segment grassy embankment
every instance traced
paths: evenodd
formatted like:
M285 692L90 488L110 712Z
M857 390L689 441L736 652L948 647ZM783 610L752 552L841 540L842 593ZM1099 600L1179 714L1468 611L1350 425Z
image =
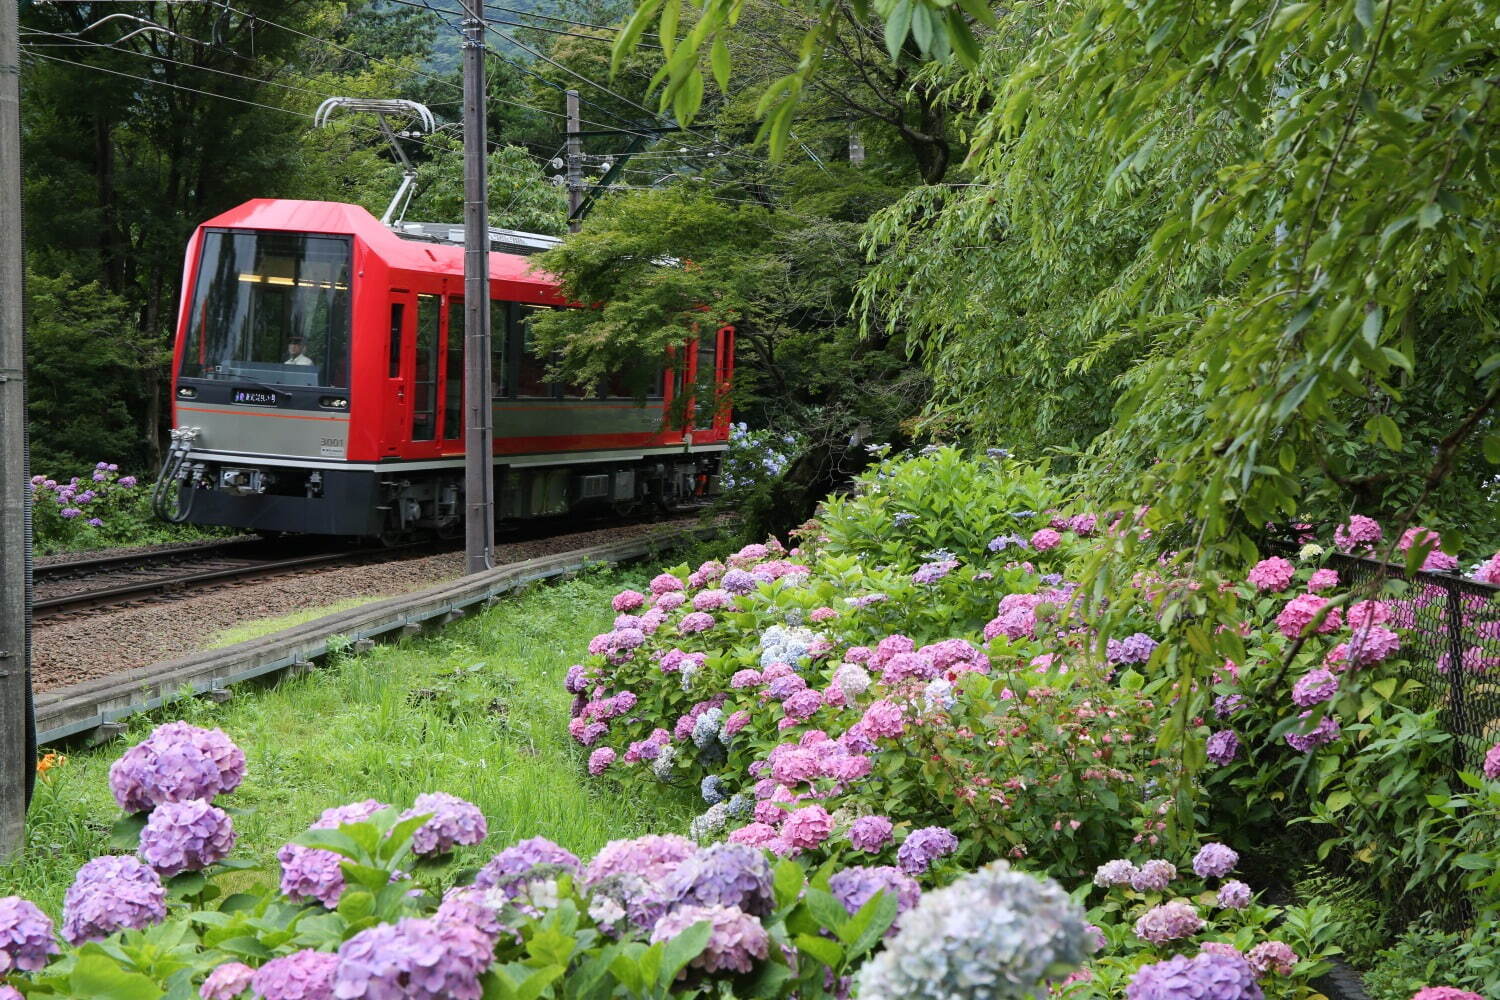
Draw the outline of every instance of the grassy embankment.
M275 884L280 874L274 852L327 807L371 797L405 808L420 792L442 790L474 801L489 819L489 839L455 858L457 866L478 865L500 848L527 836L544 835L585 857L608 840L653 831L684 831L697 796L666 788L650 796L623 796L583 772L585 755L566 733L570 701L561 680L593 635L610 627L609 595L623 586L644 587L655 561L634 569L592 571L570 581L534 588L484 613L445 628L441 634L378 647L366 655L336 657L326 669L240 693L224 706L191 698L134 723L126 735L96 750L74 752L38 786L23 857L0 868L0 895L20 893L57 915L63 893L79 865L107 849L109 828L121 816L107 789L108 765L161 721L178 718L222 729L243 747L249 761L244 785L219 803L246 811L234 818L241 839L235 854L256 860L258 868L226 878L226 889Z

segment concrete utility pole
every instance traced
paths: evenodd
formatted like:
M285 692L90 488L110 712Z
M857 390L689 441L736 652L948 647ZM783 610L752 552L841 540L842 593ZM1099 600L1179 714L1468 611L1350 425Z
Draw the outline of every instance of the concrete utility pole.
M566 188L568 197L569 227L570 232L578 232L581 228L581 220L577 217L583 198L582 169L582 145L579 95L576 90L567 90L566 95L567 129L566 144Z
M27 539L29 512L29 473L24 372L23 280L19 106L19 37L17 0L0 0L0 860L10 857L22 847L30 777L34 776L34 734L30 706L29 608L31 557Z
M486 91L484 57L486 53L483 0L465 0L463 69L465 173L465 359L464 392L466 419L466 572L475 574L493 566L494 516L493 415L491 394L490 347L489 221L487 207L487 144Z

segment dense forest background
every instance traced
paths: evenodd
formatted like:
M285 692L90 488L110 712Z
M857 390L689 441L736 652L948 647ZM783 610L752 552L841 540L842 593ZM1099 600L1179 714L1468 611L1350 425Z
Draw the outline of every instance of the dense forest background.
M589 176L609 182L580 233L541 260L577 299L606 305L549 316L541 332L571 375L584 379L660 352L705 321L735 322L741 351L734 409L789 450L788 474L765 500L783 521L864 459L863 441L952 440L1046 456L1102 501L1130 505L1149 495L1159 516L1201 541L1265 521L1392 513L1494 541L1500 363L1495 116L1500 24L1469 0L1209 5L1180 0L996 7L911 0L876 6L856 2L515 0L488 5L492 222L516 228L562 232L563 90L581 91ZM443 126L409 145L421 175L409 219L457 220L461 205L457 0L205 0L201 3L32 3L23 10L23 101L36 466L51 473L108 459L143 468L157 460L167 356L186 238L197 223L252 196L324 198L384 209L399 174L372 123L351 115L315 131L311 113L329 95L411 98L429 104Z

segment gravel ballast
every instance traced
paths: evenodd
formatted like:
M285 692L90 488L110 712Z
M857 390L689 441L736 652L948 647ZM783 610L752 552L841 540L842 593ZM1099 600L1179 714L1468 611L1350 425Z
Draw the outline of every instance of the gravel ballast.
M395 562L309 571L90 615L40 622L35 627L32 665L34 690L42 691L90 680L184 655L205 648L214 636L234 626L362 598L375 599L413 591L463 576L464 553L456 551ZM495 544L495 561L498 566L641 534L666 533L697 519L685 518L667 522L623 525Z

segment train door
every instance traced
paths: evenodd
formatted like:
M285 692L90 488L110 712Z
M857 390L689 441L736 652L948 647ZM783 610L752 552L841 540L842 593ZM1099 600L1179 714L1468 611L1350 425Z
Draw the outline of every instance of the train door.
M461 297L449 296L446 300L444 331L441 438L443 443L442 449L445 454L463 453L465 447L465 423L463 411L465 327L465 302Z
M382 402L384 421L382 429L382 446L385 454L399 454L401 442L405 440L410 423L412 402L408 390L408 347L412 342L415 318L415 301L411 293L401 290L393 290L389 302L389 338L387 348L387 369Z
M712 429L717 406L718 389L721 381L719 377L719 359L721 355L719 344L720 333L701 335L696 342L691 377L694 385L692 405L694 409L691 427L696 430Z
M441 349L441 296L437 294L417 294L411 384L410 438L414 455L437 454Z

